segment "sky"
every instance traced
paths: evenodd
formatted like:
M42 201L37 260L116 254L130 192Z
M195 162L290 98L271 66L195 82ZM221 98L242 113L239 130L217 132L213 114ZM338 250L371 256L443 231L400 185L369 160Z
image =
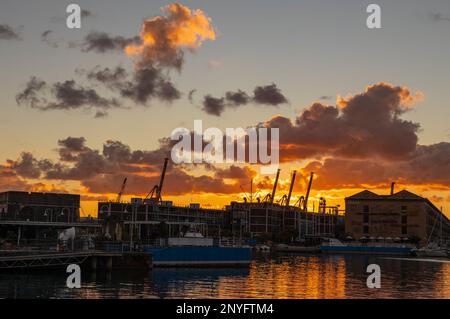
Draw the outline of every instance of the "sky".
M311 205L323 196L332 204L341 204L344 197L366 188L379 193L386 193L392 180L397 182L397 190L407 189L429 198L450 216L450 137L448 95L450 80L449 42L450 26L450 3L445 0L417 1L304 0L186 1L175 3L164 1L117 1L113 0L75 1L83 10L81 30L66 27L66 1L40 1L4 0L0 5L0 138L0 190L15 189L82 193L84 214L96 214L96 200L114 199L124 178L129 177L125 198L145 195L158 180L163 160L170 148L165 139L178 127L193 128L194 120L203 120L203 127L232 128L262 125L280 128L281 183L279 196L287 192L291 170L300 172L294 191L294 200L303 194L310 170L315 172ZM170 164L163 197L179 203L200 202L203 206L220 207L232 200L240 200L249 189L250 178L254 178L256 190L263 195L269 191L274 176L264 176L252 165L194 165L177 166ZM380 4L382 28L374 30L366 28L366 6L373 2ZM240 102L227 98L227 93L239 93Z

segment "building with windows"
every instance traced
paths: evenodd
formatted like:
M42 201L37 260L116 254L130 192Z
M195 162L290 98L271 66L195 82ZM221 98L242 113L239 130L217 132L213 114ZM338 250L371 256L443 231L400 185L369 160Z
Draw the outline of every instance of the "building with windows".
M355 239L368 238L366 239L401 240L410 240L419 242L423 246L428 242L448 242L450 235L450 221L432 202L427 199L405 190L389 195L379 195L367 190L345 198L345 230L347 235L351 236Z
M80 227L80 195L52 193L28 192L14 191L0 192L0 244L3 242L14 243L17 247L24 245L35 248L48 249L55 245L58 231L72 227L77 227L77 234ZM83 223L83 229L87 227L96 227L96 224Z
M11 191L0 193L0 221L17 221L40 222L78 222L80 217L80 195L52 193L26 192Z
M206 235L217 235L223 230L227 228L226 213L222 210L205 208L201 208L199 204L191 204L185 207L173 205L172 201L163 201L159 203L155 203L150 200L143 201L141 198L132 198L131 202L98 202L98 219L102 226L102 231L105 236L114 240L120 241L129 239L132 232L135 240L144 240L157 238L163 235L170 236L179 236L181 232L191 229L202 231Z
M307 212L295 206L290 206L260 202L253 203L245 202L231 202L225 209L228 213L232 228L234 233L243 233L251 237L262 235L275 235L282 233L290 233L301 239L320 237L336 237L339 227L339 223L343 224L342 217L338 215L338 207L334 206L319 206L319 212L308 211Z

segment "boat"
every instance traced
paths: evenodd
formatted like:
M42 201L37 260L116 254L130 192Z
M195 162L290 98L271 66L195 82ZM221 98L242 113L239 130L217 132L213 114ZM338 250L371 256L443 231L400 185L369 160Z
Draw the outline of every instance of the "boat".
M320 247L320 251L323 253L344 253L369 254L392 255L409 255L412 253L413 247L409 245L404 244L386 243L359 243L355 242L349 243L343 243L339 240L335 238L326 238Z
M448 253L447 249L436 244L430 244L422 248L416 249L413 250L413 253L418 257L448 257Z
M413 252L416 256L421 257L449 257L449 251L444 245L443 237L442 233L443 229L443 222L442 218L443 214L441 211L440 218L440 227L439 244L431 241L432 236L436 225L437 220L436 218L433 227L427 240L427 244L422 248L414 249Z
M257 252L266 253L270 253L271 248L270 247L270 246L263 244L261 245L255 245L254 248Z
M291 253L319 253L320 251L319 247L315 246L306 246L294 245L280 244L274 247L276 252Z
M143 247L143 251L152 254L152 263L154 267L215 267L248 266L251 261L251 248L242 246L240 247L225 247L214 243L214 239L205 237L198 232L192 231L188 231L181 237L173 237L166 240L161 240L158 247L147 246Z

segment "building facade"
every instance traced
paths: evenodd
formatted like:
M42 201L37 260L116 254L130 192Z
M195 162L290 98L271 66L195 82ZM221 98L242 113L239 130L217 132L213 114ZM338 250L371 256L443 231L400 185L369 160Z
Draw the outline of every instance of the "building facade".
M391 195L379 195L367 190L366 190L345 199L345 230L346 234L356 239L364 238L371 239L413 240L419 242L422 247L429 242L447 242L450 235L450 223L448 218L432 203L427 199L405 190L399 192Z
M228 225L224 210L201 208L199 204L192 204L188 206L176 206L167 201L162 203L142 202L142 199L133 199L130 203L98 202L98 220L103 226L103 234L114 240L120 241L129 239L132 227L136 239L145 240L160 237L164 231L169 236L178 236L180 231L186 230L189 228L200 230L207 235L216 235Z
M334 207L333 208L323 209L319 212L305 212L298 207L275 204L264 203L233 202L226 207L232 227L234 233L243 232L251 237L258 236L263 234L274 235L282 233L295 233L295 237L301 238L316 237L335 237L338 224L342 221Z
M18 221L41 222L60 222L71 223L78 222L80 218L80 195L49 193L27 192L9 191L0 193L0 221Z

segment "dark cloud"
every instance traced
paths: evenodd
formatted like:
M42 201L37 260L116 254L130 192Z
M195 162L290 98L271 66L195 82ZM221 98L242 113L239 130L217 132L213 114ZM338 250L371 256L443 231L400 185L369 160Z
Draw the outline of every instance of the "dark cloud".
M18 104L27 104L33 108L39 108L42 104L46 103L46 99L42 96L41 92L47 89L47 85L46 82L33 76L30 79L26 85L24 90L20 92L16 95L16 100Z
M31 153L24 152L18 161L8 161L8 163L13 170L19 175L26 178L33 178L33 179L41 177L41 168L39 162L35 159Z
M411 104L420 99L420 94L412 95L407 88L395 86L384 83L380 83L369 87L364 93L339 100L338 106L329 106L319 103L315 103L305 110L293 121L281 116L274 117L265 123L265 127L280 128L280 157L282 161L287 161L318 156L331 155L360 158L366 158L376 156L392 159L401 159L415 151L418 139L419 124L401 119L401 115L408 110Z
M354 188L378 187L384 187L392 181L404 184L415 185L423 185L438 188L450 189L450 143L440 143L431 145L419 145L410 157L404 160L398 161L384 161L368 159L329 158L321 162L312 162L302 169L305 173L311 171L315 172L317 177L314 181L314 185L319 189Z
M122 98L130 99L139 104L146 105L152 97L164 101L171 102L181 97L181 94L169 78L164 75L160 69L153 67L149 67L137 70L130 79L126 70L121 67L117 67L114 69L106 68L102 69L97 67L92 70L87 72L86 76L90 80L94 80L101 83L111 90L119 93Z
M84 87L79 85L73 80L69 80L62 82L57 82L49 86L46 82L33 76L26 85L24 90L16 95L16 100L18 104L26 104L33 108L44 111L53 110L61 110L98 108L104 110L112 108L120 107L120 103L115 99L108 99L100 96L94 88Z
M8 25L6 24L0 24L0 40L19 40L21 39L18 33Z
M134 37L128 38L121 36L112 36L106 33L102 32L91 32L84 38L81 48L83 52L95 52L99 53L114 52L122 52L126 46L132 44L136 44L140 43L140 37Z
M128 73L124 68L119 66L113 69L107 67L102 69L98 66L93 69L89 71L87 71L86 76L89 80L94 80L104 84L110 88L115 88L120 87L121 83L128 77Z
M128 178L128 193L145 195L154 185L158 183L162 165L164 158L169 156L171 149L167 139L162 139L159 148L153 151L133 150L128 146L119 141L108 140L104 143L102 151L92 149L86 146L86 140L82 137L70 137L58 141L58 152L60 156L59 161L51 161L47 159L39 160L33 157L32 153L23 153L17 161L8 160L7 165L10 174L9 178L13 177L18 180L22 178L41 178L47 180L78 181L91 192L100 194L117 192L117 187L123 180L124 175ZM254 174L251 169L245 168L233 167L216 171L216 176L193 176L184 171L182 166L169 164L166 180L165 194L175 195L197 193L210 193L227 194L239 192L239 183L225 183L222 178L245 178ZM6 175L6 166L0 169L0 173Z
M86 139L83 137L69 137L67 138L62 140L58 140L58 145L63 148L70 151L81 152L87 150L87 148L85 145Z
M169 79L165 78L160 69L148 66L150 67L137 70L132 81L120 83L119 87L121 96L126 98L130 98L135 102L141 104L146 104L149 99L156 97L163 101L172 101L180 98L181 94Z
M76 82L72 80L68 80L63 82L58 82L54 84L52 90L57 102L48 105L47 108L50 109L74 109L78 108L82 106L106 108L115 107L119 106L119 103L115 100L109 100L100 96L94 89L90 88L85 88L76 84Z
M108 113L104 111L98 111L96 112L94 117L99 119L104 118L108 116Z
M95 118L101 118L107 116L108 109L124 107L122 99L129 99L138 104L147 105L151 99L156 98L162 101L171 102L181 97L181 94L171 81L164 75L160 69L151 67L137 70L131 77L123 67L117 67L112 69L97 67L89 71L83 70L77 70L78 75L85 75L88 80L102 84L111 94L119 96L108 98L102 97L93 86L82 86L78 84L73 80L69 80L48 85L46 82L35 77L31 78L23 90L16 95L16 100L18 104L24 104L34 108L46 111L51 110L92 109L96 109Z
M236 106L239 106L248 104L251 100L251 98L244 92L240 90L239 90L235 92L226 92L225 97L225 98L229 104Z
M128 193L144 196L159 180L161 168L164 158L170 155L172 141L161 139L159 148L149 151L132 149L127 145L119 141L109 140L105 142L101 151L87 147L85 137L69 137L58 141L59 160L37 159L30 153L25 152L16 160L8 160L6 165L0 165L0 181L7 182L18 189L38 189L40 185L27 183L25 179L34 179L41 178L45 180L78 181L91 193L108 194L116 192L125 175L129 182ZM371 158L364 159L337 157L311 162L301 169L296 190L307 181L309 172L315 172L314 188L323 190L345 188L385 187L391 180L403 184L422 185L433 189L450 190L450 143L445 142L431 145L419 145L407 158L395 161ZM241 192L242 185L248 185L249 181L258 176L252 167L232 165L224 168L216 166L208 168L212 175L192 175L180 165L173 165L170 162L166 178L165 195L176 195L202 193L233 194ZM273 179L266 176L255 180L254 188L259 190L270 189L273 185ZM287 190L288 184L282 183L280 190Z
M206 95L204 98L203 103L203 110L207 113L211 115L220 116L225 109L226 106L224 98L215 98L210 95Z
M221 98L216 98L209 95L205 95L203 102L203 110L210 115L220 116L224 112L226 108L235 108L252 103L264 105L277 106L283 103L287 103L287 100L276 85L272 84L267 86L259 86L254 89L254 96L250 97L247 93L241 90L233 91L229 91L225 93L225 97Z
M69 137L62 140L58 140L58 145L61 147L58 149L60 158L62 161L69 162L76 160L76 155L83 152L90 151L85 145L86 139L83 137Z
M256 87L254 90L254 95L253 99L255 103L277 106L281 104L287 103L288 101L284 95L282 94L280 89L274 84L271 85L263 86Z
M134 72L130 75L121 67L100 69L98 66L95 70L78 72L86 75L87 79L101 84L116 97L108 98L102 97L94 87L79 85L73 80L49 84L35 77L31 78L24 90L16 95L17 104L27 104L34 108L45 110L91 108L95 109L95 118L102 118L108 115L107 109L122 107L121 99L131 99L135 104L147 105L153 99L171 103L181 97L181 93L171 80L169 71L174 68L180 71L183 63L184 50L193 50L199 47L205 40L215 40L215 33L210 23L210 19L200 10L192 10L185 6L178 4L171 4L164 7L163 11L168 16L158 16L144 21L141 30L141 35L134 37L112 36L104 32L91 32L84 39L81 44L73 43L72 47L81 47L81 51L103 53L114 51L123 52L135 58ZM42 34L42 40L49 43L50 29ZM89 16L90 12L85 12L84 16Z
M58 82L54 84L52 89L53 93L57 100L57 102L48 106L49 109L65 109L78 108L82 106L103 108L118 107L119 105L118 101L114 99L107 99L100 96L94 89L90 88L85 88L76 84L76 82L72 80L62 82Z

